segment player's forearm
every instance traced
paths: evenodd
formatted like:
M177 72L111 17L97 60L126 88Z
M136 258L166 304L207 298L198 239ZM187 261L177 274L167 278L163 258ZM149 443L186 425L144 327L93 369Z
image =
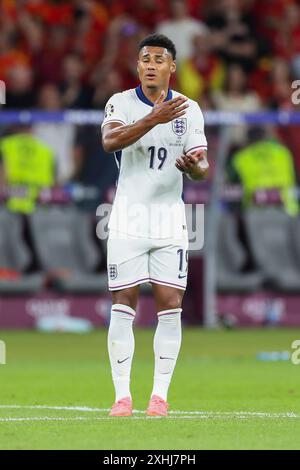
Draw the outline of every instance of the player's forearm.
M156 124L153 118L149 114L143 118L130 125L120 126L112 129L104 135L102 141L104 150L107 152L114 152L125 148L135 143L155 126Z

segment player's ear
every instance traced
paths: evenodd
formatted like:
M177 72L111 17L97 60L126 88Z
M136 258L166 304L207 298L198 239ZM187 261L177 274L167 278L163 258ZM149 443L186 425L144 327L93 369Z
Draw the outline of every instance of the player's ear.
M171 64L171 70L170 68L171 74L175 73L176 69L176 63L174 60Z

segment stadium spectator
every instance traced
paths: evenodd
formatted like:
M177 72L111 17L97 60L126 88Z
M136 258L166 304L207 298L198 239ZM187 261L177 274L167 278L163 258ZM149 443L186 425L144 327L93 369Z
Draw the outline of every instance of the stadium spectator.
M98 59L103 55L105 43L105 36L109 23L109 15L106 7L105 2L98 2L87 0L76 0L73 11L73 21L71 30L72 38L72 51L76 52L83 60L87 71L91 72Z
M30 60L28 56L24 50L20 46L20 44L17 40L17 32L16 25L13 25L11 21L5 22L5 18L0 18L0 79L7 81L11 69L17 66L29 66Z
M136 57L137 51L136 45L146 33L144 29L129 15L123 15L116 18L111 22L107 35L107 45L103 57L98 63L95 69L95 74L105 75L113 69L120 75L121 88L131 88L137 85Z
M274 53L289 62L296 77L300 77L300 7L296 3L288 2L283 9L283 14L277 24L276 35L274 35L273 44Z
M251 14L244 12L242 3L238 0L222 0L213 2L207 14L206 22L212 32L213 45L218 54L227 64L238 63L247 71L253 70L255 66L258 57L261 52L260 49L264 46L255 35L256 30L254 26L255 20Z
M91 87L84 83L84 75L85 71L81 56L74 53L70 53L63 59L63 80L60 85L60 89L62 100L63 108L80 109L86 109L91 107L92 97L93 91Z
M271 96L269 106L274 109L286 109L284 110L292 109L293 105L291 98L291 84L293 79L292 77L291 68L287 60L283 58L279 57L275 57L272 62L272 67L270 73L270 79L269 81L271 89Z
M105 74L99 70L99 73L94 75L94 79L93 80L95 84L95 89L93 97L93 107L97 109L104 109L106 103L111 96L116 93L122 91L121 82L121 78L119 73L114 69L110 69Z
M51 26L44 29L45 36L40 43L39 41L35 48L32 43L32 32L34 28L30 28L30 34L26 35L31 44L32 54L32 61L35 72L35 77L37 86L41 86L45 83L53 83L58 85L63 80L62 71L64 58L70 48L69 30L63 26Z
M191 57L193 53L193 37L198 34L208 31L207 26L202 22L193 18L188 14L186 2L182 0L172 0L170 4L172 17L171 19L158 24L156 30L157 34L163 34L170 38L175 44L177 52L177 60L179 64L183 60Z
M292 68L286 59L276 57L273 62L272 69L270 75L270 84L271 92L268 105L273 109L287 111L299 111L300 107L292 101L292 95L293 89L290 87L293 80L292 72ZM288 125L284 126L278 126L277 132L281 139L290 149L294 157L295 165L297 170L298 180L300 180L300 133L297 125Z
M33 134L52 149L55 161L56 180L59 185L69 181L73 178L75 171L75 163L74 159L76 130L74 125L66 122L38 122L33 125ZM61 98L58 89L52 84L45 84L40 90L38 98L38 105L40 109L47 111L59 111L62 106Z
M192 57L184 60L182 62L178 68L177 75L179 88L182 93L194 100L200 102L203 97L215 90L219 90L223 85L225 74L225 69L220 59L212 53L211 38L210 34L206 32L201 34L197 34L193 39L193 44L194 48Z
M254 112L259 110L261 106L260 100L256 93L250 90L248 86L246 73L243 70L241 66L232 64L228 68L225 83L223 90L213 92L213 102L218 110L232 112ZM246 132L247 128L241 124L235 126L231 126L230 136L231 144L236 146L240 146L244 144L246 140Z
M35 104L35 95L33 87L33 74L32 70L28 65L16 65L10 68L7 75L7 83L6 106L7 108L16 109L20 109L33 108Z
M168 3L170 3L163 0L139 0L137 3L135 0L131 0L126 4L128 4L128 8L127 12L133 17L134 17L137 23L145 27L150 31L155 31L156 25L168 17ZM124 4L126 2L121 2Z

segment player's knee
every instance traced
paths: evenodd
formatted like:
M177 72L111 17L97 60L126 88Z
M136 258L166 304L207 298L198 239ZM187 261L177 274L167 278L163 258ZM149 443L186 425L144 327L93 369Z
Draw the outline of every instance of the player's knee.
M172 296L163 298L160 302L159 305L159 311L166 310L170 310L174 309L181 308L182 300L182 296L179 294L173 294Z
M125 305L130 307L134 310L136 310L137 302L137 297L136 293L123 290L125 291L121 291L113 292L112 296L113 304L120 304Z

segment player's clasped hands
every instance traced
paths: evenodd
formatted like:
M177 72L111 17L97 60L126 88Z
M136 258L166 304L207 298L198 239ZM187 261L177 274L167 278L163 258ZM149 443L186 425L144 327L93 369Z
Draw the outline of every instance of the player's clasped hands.
M182 155L177 158L175 164L176 168L182 172L189 174L193 174L197 173L198 177L201 177L201 175L205 175L209 167L206 155L206 150L199 149L191 153Z
M175 166L181 171L183 172L187 172L193 170L199 161L199 158L195 155L183 155L179 157L176 160Z
M185 102L189 99L183 96L178 96L168 101L164 101L165 97L165 93L166 92L162 91L160 96L155 102L151 114L156 124L165 123L169 122L184 115L186 109L190 106Z

